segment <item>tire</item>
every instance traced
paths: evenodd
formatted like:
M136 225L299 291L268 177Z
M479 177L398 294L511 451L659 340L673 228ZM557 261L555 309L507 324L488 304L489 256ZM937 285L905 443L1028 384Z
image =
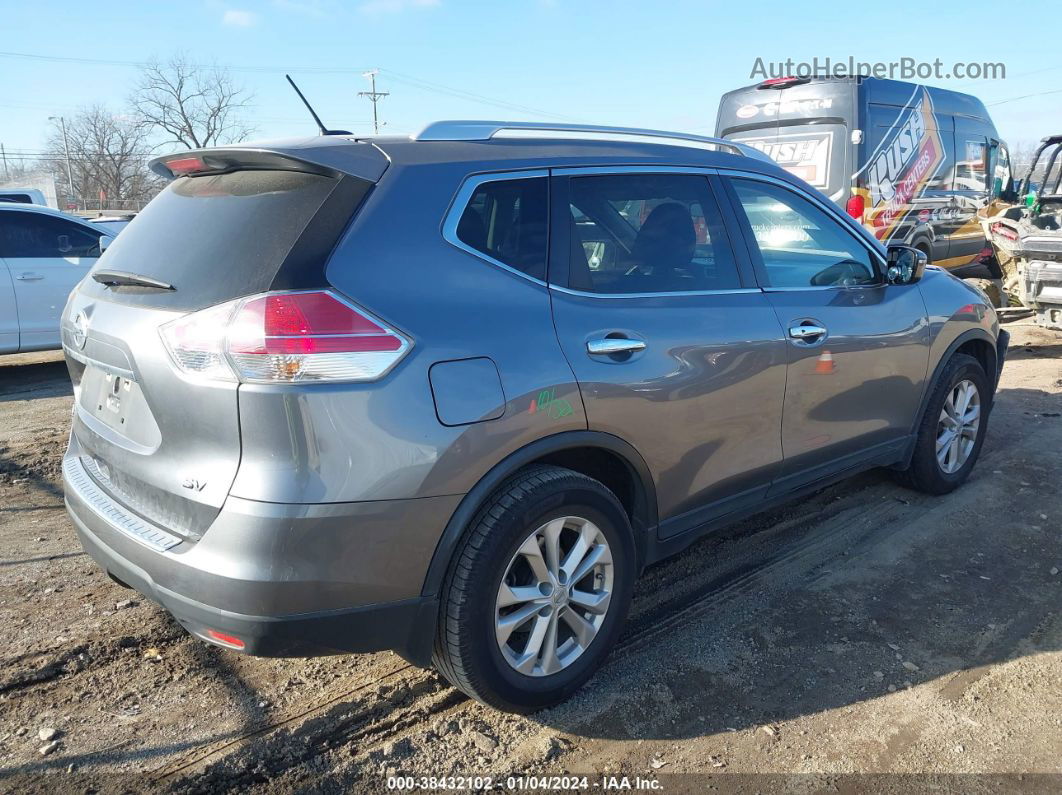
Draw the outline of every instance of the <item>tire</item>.
M992 403L992 391L989 380L980 362L967 354L954 354L945 366L929 398L924 415L918 429L914 452L909 467L899 474L900 481L906 486L926 493L938 495L949 493L960 486L968 477L976 462L983 444ZM963 384L972 384L977 393L978 409L977 425L972 435L968 432L959 434L961 446L967 439L973 443L962 452L961 459L954 456L956 449L953 443L945 453L945 462L938 458L938 441L944 438L944 421L942 417L947 402L954 411L956 390Z
M452 561L441 591L439 618L432 663L449 682L474 699L500 710L521 713L532 712L564 701L591 677L615 644L627 614L637 565L633 536L627 515L615 495L600 482L566 468L536 465L518 473L501 485L477 513ZM589 551L581 559L586 565L599 560L577 581L564 581L581 570L566 555L579 540ZM553 555L554 566L548 564L547 538L558 538L559 555ZM603 613L593 613L581 606L595 599L594 611L604 607ZM555 627L554 654L549 655L551 627ZM534 658L534 638L539 638L540 650ZM595 633L585 629L596 621ZM573 570L566 573L558 560ZM580 627L582 642L573 629ZM509 589L502 593L503 579Z

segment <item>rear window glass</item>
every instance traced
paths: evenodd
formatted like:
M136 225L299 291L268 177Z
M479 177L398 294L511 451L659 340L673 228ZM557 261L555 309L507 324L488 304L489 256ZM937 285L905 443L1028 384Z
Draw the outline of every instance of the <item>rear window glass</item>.
M241 296L268 290L283 261L313 216L322 205L337 182L331 178L302 172L249 170L219 175L180 178L171 183L127 226L108 249L99 267L142 275L175 285L175 292L124 288L108 290L87 280L83 289L119 302L182 309L197 309Z
M732 140L749 145L766 154L788 172L826 193L831 193L841 186L844 176L844 147L846 128L838 124L805 124L754 130L728 136Z
M546 266L548 197L546 179L538 177L487 182L476 189L463 213L456 230L457 236L464 244L504 264L540 280L545 280Z

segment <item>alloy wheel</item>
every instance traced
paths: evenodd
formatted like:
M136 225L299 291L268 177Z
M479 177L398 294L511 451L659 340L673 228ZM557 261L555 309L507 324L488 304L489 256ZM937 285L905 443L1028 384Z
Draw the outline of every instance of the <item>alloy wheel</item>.
M510 561L500 584L496 601L495 624L497 642L503 656L511 667L522 674L538 677L551 675L571 665L591 644L605 620L613 592L614 570L612 555L605 535L594 523L584 518L569 516L551 520L531 532Z
M969 380L962 380L951 389L941 411L938 423L936 446L937 463L945 474L952 474L960 470L969 458L976 444L981 416L981 402L979 392L975 384Z

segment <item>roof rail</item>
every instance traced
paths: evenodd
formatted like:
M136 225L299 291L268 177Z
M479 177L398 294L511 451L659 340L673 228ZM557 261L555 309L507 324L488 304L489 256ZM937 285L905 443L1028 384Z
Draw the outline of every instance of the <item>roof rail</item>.
M654 138L676 145L710 149L769 160L766 155L752 147L732 141L684 133L635 128L577 124L459 120L448 120L431 123L411 138L416 141L483 141L498 138L544 138L585 139L602 138L615 140L633 138Z

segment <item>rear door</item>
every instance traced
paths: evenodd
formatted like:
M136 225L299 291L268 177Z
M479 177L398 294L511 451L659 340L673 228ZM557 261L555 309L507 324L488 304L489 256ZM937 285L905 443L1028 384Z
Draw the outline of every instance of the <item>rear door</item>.
M61 312L71 290L86 274L99 257L99 239L102 234L79 223L53 215L29 211L5 211L0 214L0 236L4 238L5 260L10 270L19 312L20 336L20 350L27 351L60 347L59 330Z
M300 245L313 230L312 222L341 181L325 175L284 170L244 170L178 178L144 209L106 251L97 269L132 273L172 285L172 290L130 286L107 286L87 278L72 298L64 316L64 344L76 390L70 465L82 467L110 496L139 514L188 540L196 540L219 512L236 472L242 451L235 380L201 379L181 373L171 360L160 335L160 327L189 313L270 289L280 277L281 269L294 260L313 260L314 249ZM325 249L316 265L322 269L329 249ZM286 278L308 278L301 270Z
M856 171L851 133L856 127L855 81L810 81L795 79L774 80L727 93L721 101L718 115L716 135L747 144L762 151L791 173L807 182L843 207L849 197L852 173Z
M955 218L950 219L948 265L952 267L962 266L976 257L987 244L976 213L989 202L989 130L981 123L961 117L955 117L955 147L956 161L953 185L953 198Z
M841 220L839 213L804 192L769 178L750 174L724 178L749 245L760 282L787 336L788 370L781 430L785 463L773 491L785 491L875 458L890 456L904 444L912 426L928 363L928 327L925 308L917 285L885 285L881 257Z
M781 462L779 423L784 385L785 343L770 304L735 258L708 174L636 168L621 171L598 170L554 171L551 190L552 213L550 275L554 315L559 342L578 380L590 429L616 435L636 447L655 479L661 536L673 535L759 499Z

